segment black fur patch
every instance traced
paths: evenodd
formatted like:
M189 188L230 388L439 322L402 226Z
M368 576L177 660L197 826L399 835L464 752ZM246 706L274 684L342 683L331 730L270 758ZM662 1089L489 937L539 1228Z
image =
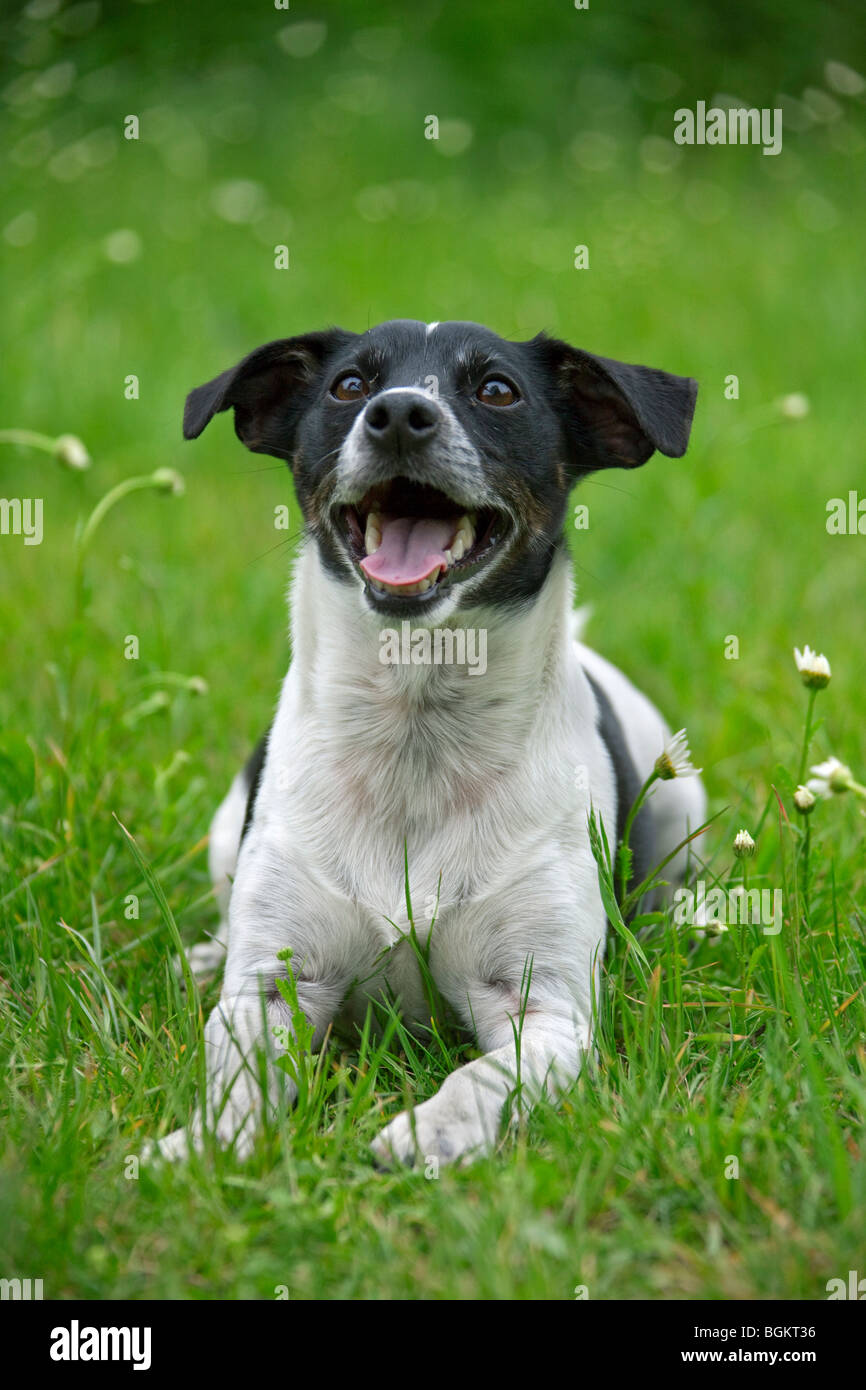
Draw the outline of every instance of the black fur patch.
M595 678L583 669L595 696L597 708L597 729L608 751L614 770L617 801L616 826L616 840L618 845L624 831L626 818L643 784L626 744L621 724L608 696ZM627 887L633 887L647 877L655 862L655 846L650 807L645 803L632 826L630 843L633 853L632 874Z
M248 786L248 793L245 817L242 830L240 843L242 844L252 820L256 800L261 780L267 746L271 730L270 725L266 732L262 735L245 765L243 774Z

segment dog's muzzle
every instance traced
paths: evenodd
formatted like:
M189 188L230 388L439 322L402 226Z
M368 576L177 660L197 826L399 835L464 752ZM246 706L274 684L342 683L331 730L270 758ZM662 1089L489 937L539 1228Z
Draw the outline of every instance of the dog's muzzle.
M510 517L489 497L479 457L446 404L419 390L395 387L370 400L345 443L331 515L332 523L372 600L408 599L412 608L425 606L447 586L467 579L487 563L510 529Z

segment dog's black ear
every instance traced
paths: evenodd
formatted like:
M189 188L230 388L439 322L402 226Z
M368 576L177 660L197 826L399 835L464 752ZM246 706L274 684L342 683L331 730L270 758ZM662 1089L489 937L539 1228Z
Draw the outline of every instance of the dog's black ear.
M197 439L215 414L233 407L236 434L250 450L287 459L291 457L295 426L312 390L317 385L327 358L358 335L336 328L291 338L277 340L255 350L237 365L189 393L184 410L183 432L186 439Z
M689 439L698 387L697 381L644 366L627 364L594 355L543 335L533 341L552 380L557 408L562 418L577 471L589 471L603 467L634 467L644 463L656 449L671 458L684 455Z

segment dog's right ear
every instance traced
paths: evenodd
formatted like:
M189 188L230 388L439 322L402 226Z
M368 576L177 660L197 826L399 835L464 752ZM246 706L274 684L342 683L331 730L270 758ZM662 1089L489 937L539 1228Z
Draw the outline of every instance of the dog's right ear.
M651 367L629 364L601 357L540 334L527 346L539 354L554 388L554 397L577 473L610 467L634 467L643 464L656 450L669 457L680 458L687 450L698 388L697 381Z
M236 435L250 450L285 459L291 459L296 425L321 375L325 363L332 353L348 345L357 335L342 329L335 328L292 338L277 340L255 350L234 367L190 392L185 405L183 431L185 439L197 439L215 414L233 407Z

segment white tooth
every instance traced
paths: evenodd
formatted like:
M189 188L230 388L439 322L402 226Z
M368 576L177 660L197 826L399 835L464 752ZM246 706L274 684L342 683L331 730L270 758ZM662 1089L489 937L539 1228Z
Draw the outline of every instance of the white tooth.
M464 514L459 520L455 534L450 546L451 563L458 561L471 550L475 538L473 522L468 515Z
M436 574L422 581L408 585L392 585L379 581L373 585L375 592L400 595L416 595L427 591L433 587L439 577L440 570Z
M449 549L447 549L443 552L447 562L449 568L453 561L452 551Z
M365 533L365 548L367 556L374 553L380 548L382 540L381 523L379 515L371 511L367 519Z

